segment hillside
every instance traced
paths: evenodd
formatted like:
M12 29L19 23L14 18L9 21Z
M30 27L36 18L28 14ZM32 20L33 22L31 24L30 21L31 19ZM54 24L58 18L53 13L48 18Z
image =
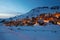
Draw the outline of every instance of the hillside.
M12 18L6 19L0 19L0 39L3 40L41 40L39 39L44 40L60 40L60 7L53 6L55 7L38 7L33 9L27 13L22 15L17 16ZM27 22L27 23L26 24L26 22Z

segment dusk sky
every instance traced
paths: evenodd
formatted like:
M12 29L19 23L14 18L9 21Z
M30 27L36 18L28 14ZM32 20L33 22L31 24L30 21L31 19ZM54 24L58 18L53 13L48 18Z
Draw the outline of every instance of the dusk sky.
M60 5L60 0L0 0L0 14L1 14L5 12L15 12L26 13L30 11L31 9L42 6L51 6L56 5Z

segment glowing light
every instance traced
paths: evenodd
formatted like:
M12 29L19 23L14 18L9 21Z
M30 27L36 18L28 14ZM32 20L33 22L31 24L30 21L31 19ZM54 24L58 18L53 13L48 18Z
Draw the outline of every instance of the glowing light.
M60 25L60 22L57 22L58 25Z
M49 18L46 17L46 19L45 17L43 21L47 23L49 23L50 19L49 21Z

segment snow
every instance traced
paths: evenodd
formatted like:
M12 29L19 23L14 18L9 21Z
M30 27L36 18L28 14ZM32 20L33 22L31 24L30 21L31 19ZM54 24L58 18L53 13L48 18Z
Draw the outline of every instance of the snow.
M16 27L12 26L13 27L0 26L0 40L60 40L60 26L56 25L49 25L45 26L20 26ZM19 28L19 29L18 30L18 28ZM13 30L10 30L11 29Z
M11 26L9 27L9 26L4 26L3 23L0 23L0 40L60 40L60 25L53 25L53 24L49 24L45 26L39 26L39 25L35 25L35 26L18 26L16 27L16 26ZM47 10L47 9L45 9L43 10L43 9L38 9L38 8L35 8L35 10L31 10L31 11L25 14L19 16L16 16L17 17L9 18L9 19L5 19L6 21L10 21L10 20L16 20L16 19L19 19L19 18L22 19L22 18L25 18L26 16L32 17L33 15L34 17L42 13L44 13L47 12L47 13L52 12L53 13L53 12L56 12L56 10L55 11L53 10L50 11L50 9ZM39 12L36 12L37 10L39 10ZM0 19L0 21L3 19ZM57 11L58 11L58 10ZM34 13L33 12L34 12Z

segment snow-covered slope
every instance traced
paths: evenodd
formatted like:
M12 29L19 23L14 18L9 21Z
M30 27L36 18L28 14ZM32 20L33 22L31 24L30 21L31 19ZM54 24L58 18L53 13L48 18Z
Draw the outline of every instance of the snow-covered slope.
M20 18L21 19L22 18L26 18L27 16L31 17L35 17L43 13L48 14L46 13L51 13L51 14L56 12L60 12L60 6L52 6L50 7L47 6L43 7L38 7L33 9L26 13L25 14L14 17L15 19Z
M48 26L43 27L45 26L37 26L33 27L29 26L20 26L16 27L14 26L10 27L4 26L0 26L0 39L3 40L60 40L60 27L57 25L46 25Z
M56 12L60 12L60 6L54 6L48 7L50 6L46 6L44 7L37 7L33 9L28 12L21 15L17 15L17 16L6 19L6 20L10 21L8 20L13 20L20 19L28 17L27 16L31 18L31 17L35 17L39 15L44 13L47 14L49 13L52 14ZM19 14L18 12L17 14Z
M1 19L0 22L1 20L0 27L0 40L60 40L60 25L47 24L46 26L38 26L40 25L32 26L16 26L18 27L14 26L4 26L2 21L3 19ZM60 12L60 8L59 10L52 10L49 8L44 8L44 9L40 7L38 7L31 10L31 11L25 14L11 18L7 19L4 19L5 21L15 20L21 18L19 19L24 18L28 17L27 16L31 17L34 16L34 17L40 15L38 14L46 13L50 13L51 12L52 13L57 11Z

